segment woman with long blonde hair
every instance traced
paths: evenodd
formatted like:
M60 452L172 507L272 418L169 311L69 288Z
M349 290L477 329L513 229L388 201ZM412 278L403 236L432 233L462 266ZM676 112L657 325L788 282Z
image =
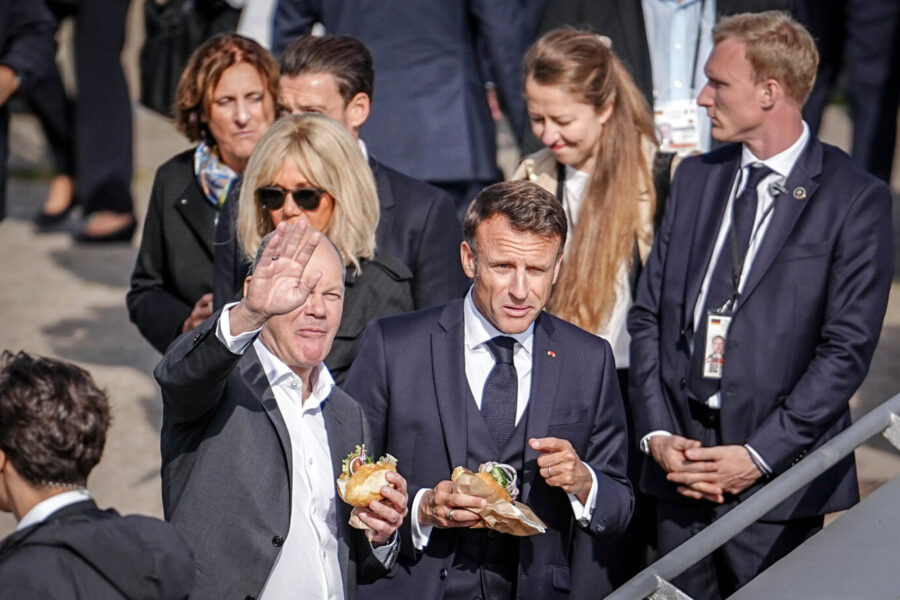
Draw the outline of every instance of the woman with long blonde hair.
M630 337L626 328L627 313L633 302L634 285L651 248L658 200L654 185L657 150L652 117L642 94L610 47L609 39L577 29L556 29L542 36L529 50L524 60L525 92L533 133L546 147L522 160L513 178L528 179L555 193L564 207L569 221L569 237L559 277L547 310L607 340L611 344L628 415L630 411L627 400ZM649 532L641 531L642 523L634 523L613 553L603 549L581 552L588 556L599 555L614 586L625 582L640 566L643 539L649 539ZM629 460L629 474L635 487L640 457ZM636 506L634 522L654 518ZM672 155L662 155L665 170ZM631 446L637 455L637 445L630 438Z

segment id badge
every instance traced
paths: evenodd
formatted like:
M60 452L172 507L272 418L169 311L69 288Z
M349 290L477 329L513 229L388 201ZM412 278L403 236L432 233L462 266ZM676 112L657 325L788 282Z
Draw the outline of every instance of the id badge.
M714 311L709 311L706 316L706 322L707 326L706 333L703 369L703 377L709 379L721 379L724 365L724 349L732 316Z
M700 132L699 109L694 99L685 99L661 102L654 109L654 124L660 146L660 150L685 155L694 151L700 151Z

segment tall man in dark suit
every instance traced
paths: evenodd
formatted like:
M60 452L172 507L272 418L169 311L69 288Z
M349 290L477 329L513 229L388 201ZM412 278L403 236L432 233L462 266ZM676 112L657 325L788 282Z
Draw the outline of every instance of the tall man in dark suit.
M494 184L478 194L466 214L461 256L463 268L475 281L467 296L438 307L373 322L367 330L345 386L359 399L369 420L376 451L387 450L399 459L399 470L410 482L411 520L401 531L402 551L393 577L360 589L360 595L371 598L502 598L545 599L592 596L604 590L593 581L586 581L570 568L577 537L593 534L613 542L629 520L634 499L625 472L627 446L625 420L611 350L608 343L542 311L558 274L567 228L565 213L554 196L528 181ZM548 524L546 534L520 538L471 527L481 520L471 509L484 505L481 498L451 492L450 474L457 465L475 470L486 461L506 462L517 470L522 499Z
M349 530L350 506L336 499L335 478L341 473L341 461L359 444L368 442L368 430L360 407L336 386L323 363L341 320L343 293L343 262L335 246L303 223L298 226L281 225L264 241L240 302L227 305L196 329L175 340L154 373L163 390L162 470L164 514L192 545L196 561L197 582L193 598L283 598L301 591L306 597L354 599L357 580L382 575L394 560L398 546L394 534L406 513L406 482L392 473L387 478L397 489L381 488L388 503L374 502L358 516L372 529L369 543L359 530Z
M272 49L277 56L296 38L309 33L314 23L321 22L329 33L353 35L371 49L379 70L379 99L361 132L374 155L402 172L440 187L452 195L460 219L472 197L483 187L502 178L496 162L495 126L486 96L483 61L489 61L497 92L517 138L521 139L525 129L526 117L521 78L521 62L530 40L520 0L469 0L454 2L443 0L328 0L279 0L274 14Z
M630 316L633 412L642 448L653 460L646 461L640 487L659 499L659 551L668 552L851 424L848 400L863 380L879 336L892 276L893 251L890 193L885 185L853 164L844 153L813 138L800 113L816 74L817 54L811 35L784 13L770 12L725 18L714 28L715 47L705 68L709 80L698 102L707 109L716 139L733 143L708 154L685 160L678 168L661 230L639 285L638 295ZM821 528L825 513L848 508L858 500L855 465L851 455L774 509L674 582L694 598L717 598L731 593ZM717 335L725 339L721 364L704 361L717 347Z

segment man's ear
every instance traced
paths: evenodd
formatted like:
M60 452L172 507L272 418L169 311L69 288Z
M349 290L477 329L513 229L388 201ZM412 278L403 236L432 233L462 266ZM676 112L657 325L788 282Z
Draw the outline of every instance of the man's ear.
M784 97L784 90L778 81L770 78L763 81L758 84L758 95L760 106L763 110L768 110L774 107L776 103Z
M460 249L460 256L463 269L467 277L474 280L477 270L477 258L473 248L466 241L462 241Z
M365 92L358 92L347 104L345 111L347 118L348 125L354 130L358 130L367 119L370 113L370 98Z

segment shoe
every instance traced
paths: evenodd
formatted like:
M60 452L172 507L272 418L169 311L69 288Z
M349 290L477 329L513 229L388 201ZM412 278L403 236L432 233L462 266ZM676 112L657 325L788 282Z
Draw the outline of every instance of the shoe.
M107 243L130 242L135 232L137 224L136 219L132 218L131 222L124 226L116 230L100 235L87 234L84 230L78 231L74 236L75 241L81 243Z
M51 229L67 220L71 211L76 207L76 202L72 201L67 208L60 212L52 214L44 212L43 209L36 214L32 220L33 223L39 231Z

